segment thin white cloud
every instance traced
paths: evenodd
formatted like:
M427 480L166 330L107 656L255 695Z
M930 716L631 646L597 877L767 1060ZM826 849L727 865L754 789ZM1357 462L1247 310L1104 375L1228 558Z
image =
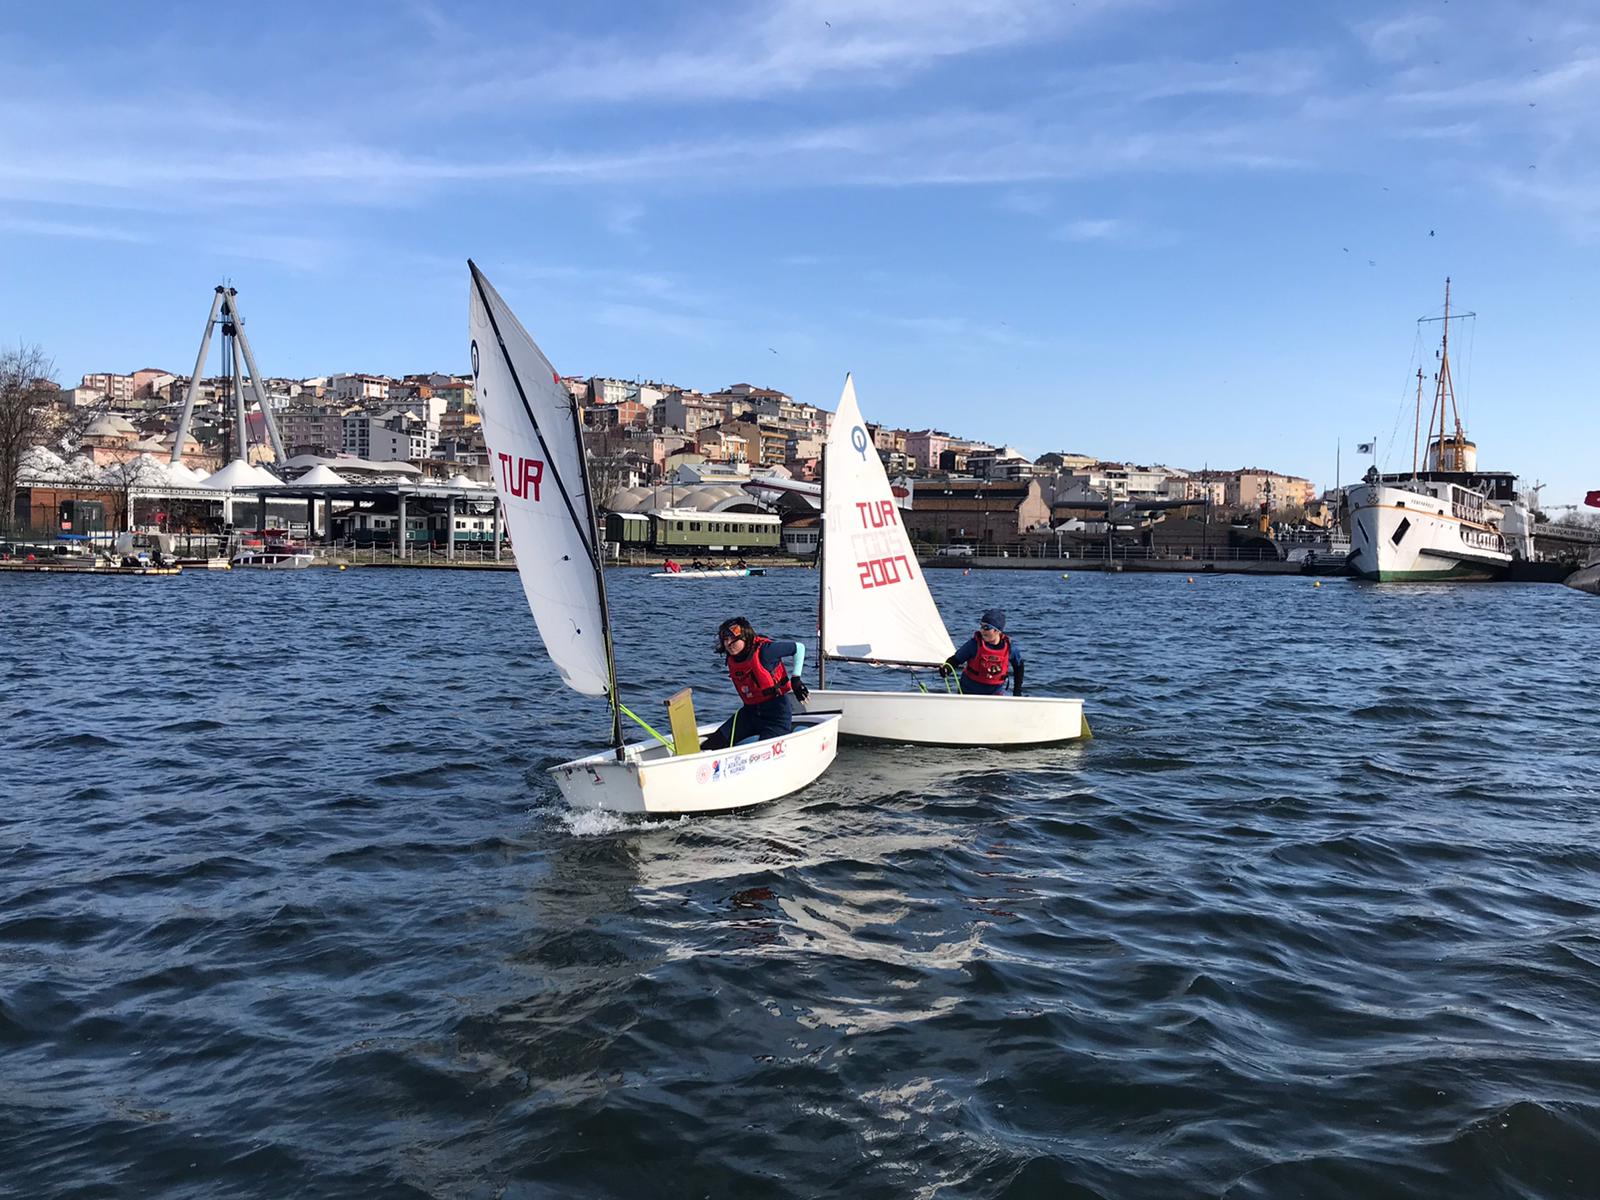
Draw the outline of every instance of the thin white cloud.
M1141 222L1125 218L1080 218L1056 227L1050 234L1057 241L1081 243L1103 242L1116 244L1120 247L1147 248L1171 246L1177 242L1177 237L1172 231L1153 227Z
M1063 95L1100 98L1134 104L1194 97L1281 98L1307 94L1329 82L1329 60L1325 54L1293 48L1268 51L1242 52L1235 56L1205 60L1158 58L1109 64L1056 77L1055 83Z
M1385 63L1399 62L1417 57L1425 50L1431 51L1447 31L1443 18L1431 13L1419 11L1362 23L1356 26L1356 32L1371 56Z
M1013 190L1003 194L996 203L1002 211L1027 216L1041 216L1050 211L1052 207L1052 199L1042 192Z
M390 65L373 83L307 99L240 87L238 95L173 92L95 100L93 77L16 90L0 104L0 199L169 215L203 212L219 204L285 214L428 204L470 188L487 198L545 187L593 187L599 223L621 238L638 233L646 213L623 189L772 191L800 187L1002 186L1001 210L1042 217L1052 209L1046 185L1079 180L1314 169L1390 169L1398 155L1432 155L1416 166L1462 183L1482 182L1497 141L1523 147L1544 173L1541 193L1573 195L1582 163L1600 155L1600 136L1589 114L1600 108L1600 29L1577 8L1546 5L1518 26L1518 7L1493 3L1490 33L1453 25L1452 62L1438 67L1397 50L1437 18L1419 10L1355 28L1346 46L1285 46L1191 60L1155 57L1029 78L1026 88L991 78L979 97L964 87L965 105L913 79L943 63L1050 44L1070 52L1083 28L1127 15L1107 0L1066 9L1045 0L784 2L719 13L716 38L680 21L666 39L639 32L581 42L552 36L553 52L530 55L527 39L508 38L477 97L450 68L459 50L445 45L435 77L451 97L420 91L413 76L397 82ZM841 117L838 98L865 86L891 98L867 117ZM431 0L415 0L411 20L446 37L453 19ZM426 141L400 117L411 90L431 112ZM141 238L166 237L160 221L86 222ZM1499 72L1467 68L1491 61L1513 27L1530 30ZM668 137L645 118L668 108L687 114ZM311 263L319 247L285 245L284 257ZM727 98L727 120L700 119ZM1528 189L1496 187L1507 199L1532 198ZM610 119L631 104L641 121Z
M720 12L692 22L672 44L658 49L618 38L575 45L554 56L530 53L530 46L518 45L476 56L474 78L466 82L458 75L428 101L472 110L536 100L558 104L617 104L638 101L682 103L792 95L824 83L832 87L880 88L941 62L1034 42L1093 22L1105 14L1130 7L1111 0L1078 0L1071 7L1045 0L778 0L749 7L739 17ZM604 70L604 64L626 64L626 69Z
M982 344L991 347L1040 347L1051 343L1014 329L1006 321L987 321L964 316L932 316L880 315L876 318L897 329L926 340L947 343L958 347Z
M640 335L705 343L715 342L725 335L725 324L717 319L664 310L660 307L622 302L607 302L596 306L595 319L600 323Z
M116 226L0 215L0 232L39 237L89 240L128 243L148 243L154 240L151 236Z
M1119 240L1126 237L1129 231L1129 223L1117 218L1100 218L1098 219L1082 219L1071 221L1054 231L1054 236L1061 240L1074 241L1094 241Z
M626 238L636 237L639 232L639 226L646 212L644 205L631 201L611 202L604 206L604 227L614 236Z

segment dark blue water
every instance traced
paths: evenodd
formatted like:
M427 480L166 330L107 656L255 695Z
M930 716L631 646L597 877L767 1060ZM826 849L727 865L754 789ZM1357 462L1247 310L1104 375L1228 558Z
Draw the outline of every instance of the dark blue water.
M1564 1197L1600 1193L1600 709L1593 690L1600 603L1561 587L1375 587L1335 581L935 573L935 592L956 630L998 601L1028 656L1030 689L1086 696L1096 741L1012 754L850 748L812 789L744 816L644 823L567 814L542 768L606 740L604 712L555 684L513 575L365 570L167 579L0 577L0 1194L20 1196ZM666 582L612 573L626 691L649 712L680 682L694 683L706 717L732 701L708 648L719 619L742 611L770 634L805 634L815 607L813 574L781 571L761 580Z

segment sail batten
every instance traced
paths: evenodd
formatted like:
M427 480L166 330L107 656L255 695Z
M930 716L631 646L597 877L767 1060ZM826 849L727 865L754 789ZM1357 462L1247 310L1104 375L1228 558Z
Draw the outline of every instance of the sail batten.
M567 685L585 695L606 695L612 690L612 670L598 562L595 555L592 507L572 403L556 372L491 284L473 266L469 324L475 391L496 488L505 511L521 582L546 651Z
M824 484L822 653L829 658L903 665L934 665L954 654L954 647L933 600L907 534L884 469L859 411L852 379L847 377L828 440Z

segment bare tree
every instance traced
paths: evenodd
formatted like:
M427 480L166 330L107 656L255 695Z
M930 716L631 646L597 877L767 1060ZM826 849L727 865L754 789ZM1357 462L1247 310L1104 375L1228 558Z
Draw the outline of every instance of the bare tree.
M23 454L47 436L50 426L49 406L56 390L54 382L55 366L39 346L18 344L17 348L0 351L0 530L9 531L15 523L16 496Z
M164 481L164 474L160 464L149 456L141 455L124 458L107 465L98 477L101 487L117 499L113 514L108 515L108 521L114 520L119 530L131 530L135 522L135 494L138 490L159 487Z

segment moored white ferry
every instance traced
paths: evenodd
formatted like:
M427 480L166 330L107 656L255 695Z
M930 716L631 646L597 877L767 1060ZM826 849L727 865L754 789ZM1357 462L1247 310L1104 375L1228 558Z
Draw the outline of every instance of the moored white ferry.
M1375 464L1347 495L1351 543L1350 566L1356 575L1378 581L1489 580L1505 577L1516 557L1532 558L1532 514L1516 495L1514 474L1478 472L1476 445L1465 436L1452 382L1449 357L1450 282L1447 278L1443 318L1443 330L1433 399L1425 425L1422 412L1423 374L1417 371L1416 430L1411 473L1380 475Z
M1361 485L1350 488L1351 568L1359 576L1376 581L1487 580L1500 578L1508 572L1514 556L1500 527L1505 512L1489 496L1494 495L1506 502L1514 500L1512 475L1483 476L1468 472L1432 471L1412 476L1379 476L1374 468Z

